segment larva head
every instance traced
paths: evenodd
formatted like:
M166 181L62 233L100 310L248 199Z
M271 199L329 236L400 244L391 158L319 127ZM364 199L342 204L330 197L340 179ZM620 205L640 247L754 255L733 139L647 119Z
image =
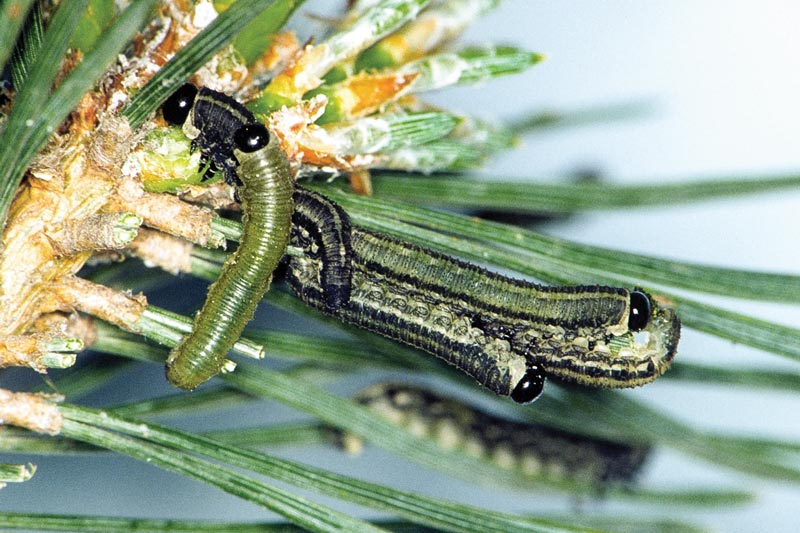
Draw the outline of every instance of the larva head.
M166 121L172 125L183 125L190 113L194 105L195 99L198 93L197 87L190 83L186 83L171 95L164 103L162 107L162 113Z
M630 293L628 324L628 329L635 332L643 330L649 323L652 313L652 304L649 296L643 292L636 290Z
M673 309L660 303L644 291L638 289L630 291L622 291L618 319L608 324L594 324L585 322L579 325L566 323L544 324L534 327L524 325L513 339L525 355L528 365L539 365L547 375L589 386L619 388L640 386L654 380L668 369L676 353L680 332L680 323Z
M246 154L255 152L268 145L270 138L268 130L262 124L254 123L242 127L235 132L234 137L234 144L237 150Z
M674 310L670 307L660 305L646 292L638 289L630 292L629 299L628 330L625 334L610 335L603 341L597 343L595 353L600 349L606 351L602 353L606 364L597 366L604 367L603 386L614 387L630 387L642 385L655 379L668 369L676 353L680 332L680 322Z
M522 404L527 404L532 402L540 396L543 390L545 382L545 375L542 369L535 365L528 369L522 378L515 387L509 396L516 402Z
M680 321L675 311L672 307L661 305L648 296L648 300L651 305L650 309L649 318L646 325L641 331L647 334L646 342L641 343L635 342L634 348L639 356L646 355L652 363L652 372L650 380L654 379L664 373L670 365L677 351L677 347L680 337Z
M289 163L277 137L262 124L257 122L253 122L238 129L233 136L233 154L239 165L238 170L239 178L246 183L248 176L262 175L261 176L273 175L277 172L288 172Z

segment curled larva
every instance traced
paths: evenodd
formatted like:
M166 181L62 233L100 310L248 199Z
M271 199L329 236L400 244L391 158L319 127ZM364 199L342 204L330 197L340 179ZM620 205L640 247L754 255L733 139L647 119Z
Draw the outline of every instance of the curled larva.
M260 123L241 127L234 135L234 154L239 163L238 174L242 184L237 191L242 204L243 228L239 246L223 265L219 278L209 288L206 302L195 318L192 330L171 353L167 361L167 379L181 389L193 389L219 372L224 363L226 355L253 316L258 303L269 288L273 271L284 254L289 238L293 205L292 199L293 183L287 158L274 137Z
M329 312L334 312L349 300L352 271L352 248L350 240L351 226L349 217L341 207L320 194L297 186L294 195L295 208L292 219L293 233L297 235L296 239L304 238L310 244L303 248L305 252L321 261L320 282L325 306Z
M350 298L334 310L328 306L322 281L326 264L313 250L315 241L297 226L292 234L292 244L306 253L288 258L287 279L297 294L308 304L349 323L428 351L464 371L490 390L524 404L534 400L542 391L546 375L595 387L634 387L651 381L666 371L674 357L681 327L673 309L657 305L647 294L639 290L598 286L545 286L503 276L457 259L352 225L350 231Z

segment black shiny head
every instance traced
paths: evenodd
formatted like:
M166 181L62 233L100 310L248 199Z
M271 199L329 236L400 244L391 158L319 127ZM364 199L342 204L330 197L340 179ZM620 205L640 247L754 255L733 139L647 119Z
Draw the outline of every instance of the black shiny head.
M269 141L269 133L263 124L254 123L242 127L235 132L234 137L234 143L236 148L242 152L247 153L251 153L256 151L267 145Z
M543 390L545 382L545 373L538 367L534 366L528 370L509 396L516 402L522 404L526 404L534 401L540 396Z
M642 292L633 290L630 294L630 311L628 319L628 328L632 331L639 331L646 327L650 319L652 311L652 305L649 296Z
M164 118L169 124L176 125L182 125L186 120L194 104L198 91L197 87L190 83L186 83L171 95L164 103L162 107L162 111Z

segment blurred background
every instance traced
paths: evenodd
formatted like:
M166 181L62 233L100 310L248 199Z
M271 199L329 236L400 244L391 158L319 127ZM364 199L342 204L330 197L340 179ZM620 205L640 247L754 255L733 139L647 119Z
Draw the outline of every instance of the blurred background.
M633 104L644 109L638 117L601 124L539 132L526 138L518 150L501 155L479 173L483 176L559 182L587 169L599 173L603 180L622 183L666 182L708 177L762 176L800 171L800 31L800 4L790 1L747 2L674 0L670 2L504 0L499 9L479 20L460 42L512 44L545 54L547 59L524 74L432 95L427 99L452 110L498 120L513 119L532 112L579 110L604 105ZM670 207L584 214L539 226L547 233L577 241L694 262L798 274L800 270L800 190ZM32 511L229 520L264 520L266 512L207 487L120 457L38 458L39 471L32 481L0 491L0 511ZM379 482L503 510L519 512L618 510L630 516L647 516L656 510L603 501L576 502L561 495L490 490L447 478L369 447L357 461L331 448L279 449L281 455ZM800 440L800 400L794 395L661 382L629 394L682 420L708 429ZM798 487L762 481L701 463L671 451L658 451L642 481L679 485L690 479L706 486L716 483L750 489L760 494L755 504L719 510L674 510L672 517L696 522L720 531L796 531ZM784 359L684 329L679 357L694 361L791 368ZM114 383L89 401L97 404L168 392L160 368L144 368L132 379ZM729 308L800 328L798 306L732 301ZM292 23L302 36L321 33L321 24L304 14L336 15L331 2L309 1ZM242 425L295 416L281 407L262 404L241 411ZM238 423L230 413L177 420L185 428L232 426ZM313 495L313 499L369 517L373 514ZM98 464L106 475L98 478Z

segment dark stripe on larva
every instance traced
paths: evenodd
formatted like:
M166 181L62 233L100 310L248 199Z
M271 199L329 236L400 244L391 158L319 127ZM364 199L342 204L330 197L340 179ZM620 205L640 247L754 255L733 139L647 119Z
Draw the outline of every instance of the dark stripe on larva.
M446 449L457 449L474 456L489 460L504 468L516 470L522 474L554 480L567 480L589 484L600 489L611 483L630 483L634 481L649 456L650 446L634 445L578 435L542 425L508 420L480 410L461 402L446 398L426 389L404 384L376 384L360 392L356 398L359 402L403 427L413 426L417 435L421 431Z
M226 355L253 316L258 303L269 288L272 273L284 253L289 237L293 207L292 201L293 183L287 158L279 146L277 139L273 136L265 147L253 153L234 152L240 163L238 173L243 183L238 192L242 203L243 229L239 246L223 265L219 278L209 288L206 302L195 318L192 330L171 353L167 362L167 376L170 382L181 389L193 389L219 372L224 363Z
M305 302L344 321L401 341L429 352L454 365L497 394L510 395L528 368L524 357L509 350L508 343L496 342L488 338L478 339L469 334L470 325L466 319L459 317L446 306L441 306L441 299L434 293L422 293L398 290L392 282L364 269L362 264L354 259L350 299L336 311L329 310L325 304L324 292L319 282L321 262L308 257L290 257L287 280ZM296 240L293 233L292 245L308 245Z
M383 290L380 284L369 283L371 298L359 289L367 285L363 270L354 269L354 288L358 293L352 292L350 301L332 315L346 322L400 341L433 354L458 368L495 393L509 396L526 370L525 358L491 343L478 344L466 335L459 335L455 332L465 330L466 323L460 324L454 323L457 318L442 311L437 318L430 316L438 303L419 294L412 295L407 299L400 295L393 297ZM292 287L306 303L327 312L318 286L302 274L300 269L291 267L292 259L287 274L287 279ZM379 301L393 298L389 305L380 305ZM513 364L517 372L510 371Z
M350 240L351 228L349 217L340 206L319 194L296 185L293 198L295 207L292 220L294 229L306 231L318 249L321 262L320 282L326 307L331 312L335 311L350 299L351 263L352 249Z
M383 235L359 231L353 238L353 246L358 248L360 259L368 269L381 274L390 274L392 278L412 284L422 291L433 291L451 300L460 300L477 312L486 312L501 315L508 320L531 321L544 324L557 324L566 327L596 327L601 325L624 324L627 319L627 307L628 291L624 289L599 286L545 286L507 277L439 253Z

